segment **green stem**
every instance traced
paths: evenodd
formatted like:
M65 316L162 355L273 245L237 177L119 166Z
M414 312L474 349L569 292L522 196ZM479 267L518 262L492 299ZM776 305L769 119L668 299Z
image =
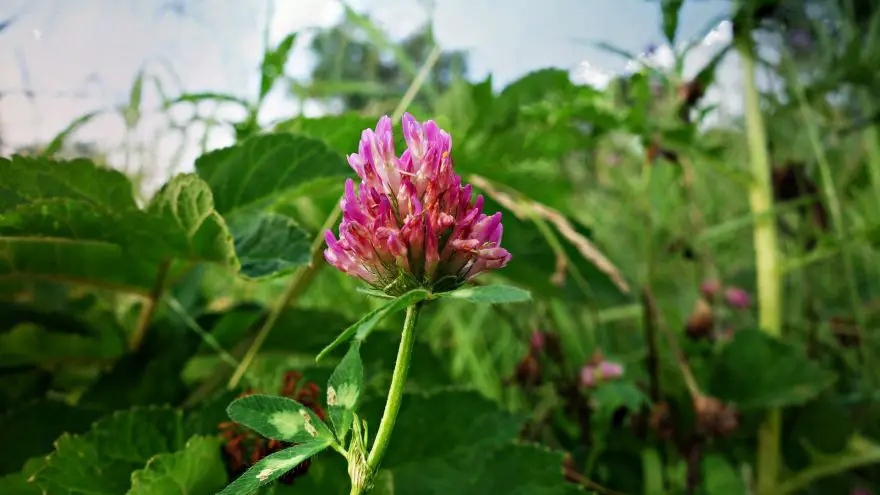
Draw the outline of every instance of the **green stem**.
M807 468L780 484L778 494L796 493L808 487L819 479L835 475L864 466L880 463L880 449L871 442L859 436L854 436L850 442L850 452L828 458Z
M409 369L415 336L415 328L421 303L408 307L400 344L390 387L384 410L373 445L367 460L370 469L375 476L390 442L392 432L401 404Z
M753 240L755 249L757 270L757 290L759 302L759 322L761 330L774 337L781 336L781 310L782 306L777 233L775 216L765 214L773 210L773 196L771 186L771 168L767 145L765 128L761 112L758 91L755 84L755 62L753 57L751 40L748 33L736 42L741 59L744 81L745 113L752 179L749 189L749 199L751 210L755 217ZM757 476L757 495L775 495L780 470L780 452L779 443L781 427L781 418L779 409L771 409L758 431Z

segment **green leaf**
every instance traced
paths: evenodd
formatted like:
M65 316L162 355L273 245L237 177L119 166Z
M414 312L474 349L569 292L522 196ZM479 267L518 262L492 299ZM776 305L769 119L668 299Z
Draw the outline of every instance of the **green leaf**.
M343 442L353 421L354 416L363 387L364 381L364 372L359 351L360 341L354 341L349 350L335 369L328 382L327 395L327 402L330 416L338 441Z
M99 116L103 115L103 111L97 111L84 114L78 117L69 123L67 127L60 132L53 138L42 152L42 156L51 157L56 153L62 150L67 139L75 132Z
M282 275L288 273L295 268L310 261L311 241L307 233L298 226L291 218L273 213L263 212L253 215L239 215L230 223L235 242L235 250L241 263L241 270L244 275L253 278Z
M178 258L197 259L216 262L238 268L238 264L233 243L225 221L214 208L213 196L207 184L194 174L179 174L166 184L151 201L149 211L164 219L174 229L165 234L177 234L188 251L184 257L182 253L177 253Z
M285 66L287 62L296 38L296 33L291 33L284 38L274 50L266 50L261 66L261 80L259 97L259 101L262 101L272 88L276 80L283 75Z
M701 465L703 484L706 495L737 495L749 492L744 485L743 477L739 471L733 466L723 456L716 454L709 454L703 458Z
M415 289L393 300L371 312L346 329L330 344L321 351L316 357L316 361L319 361L335 348L353 337L359 341L364 341L373 329L381 320L389 315L403 310L412 305L422 301L429 297L430 293L423 289Z
M836 379L836 375L808 358L802 350L757 330L738 331L733 341L724 348L712 376L710 389L713 395L722 400L735 403L741 410L789 406L801 404L817 396L833 384Z
M102 414L98 411L72 406L56 400L40 399L7 412L0 419L0 428L4 433L4 440L17 448L3 449L0 453L0 474L20 470L27 459L36 456L43 456L53 451L53 443L63 432L80 433L88 430L94 421Z
M40 199L68 198L85 201L96 205L125 210L137 208L132 195L134 189L128 178L123 174L114 170L98 167L89 160L83 159L68 161L52 161L47 159L13 156L11 160L6 158L0 158L0 211L8 210L16 206Z
M28 482L28 477L21 473L16 472L0 477L0 493L15 495L44 495L44 493L36 484Z
M464 300L469 302L478 303L498 304L522 302L531 300L531 292L513 286L497 285L489 285L487 286L473 286L465 287L449 292L437 293L436 296L444 298Z
M202 155L195 163L197 172L209 185L214 195L214 200L217 211L226 216L240 209L266 205L276 200L278 196L295 194L297 189L317 179L334 176L344 176L349 168L342 156L330 150L323 142L294 134L280 133L253 136L238 144Z
M142 69L137 74L130 93L128 105L122 108L122 114L127 128L132 129L137 125L141 117L141 105L144 73Z
M184 435L182 416L180 412L170 408L135 408L128 411L118 412L96 422L88 433L81 435L64 434L55 442L55 451L45 459L43 468L34 475L36 483L47 493L64 493L98 495L116 495L127 492L131 484L131 472L141 467L156 454L173 452L183 447Z
M218 495L235 495L251 493L259 487L272 482L301 463L328 447L331 442L327 439L318 439L297 445L265 457L255 464L231 484L221 491Z
M617 409L623 407L631 411L638 411L645 404L649 403L649 400L634 383L627 381L614 381L603 383L597 387L593 394L593 399L597 405L597 418L607 421Z
M315 439L332 441L333 435L323 421L310 409L291 399L279 396L257 395L250 395L236 400L228 406L227 413L232 420L256 431L266 437L292 443L307 442Z
M0 335L0 368L15 367L27 365L51 365L73 360L109 360L121 356L125 350L124 343L119 339L106 338L102 339L71 333L49 331L36 324L23 323Z
M508 414L475 392L455 391L448 390L429 394L406 394L395 427L394 435L383 463L382 480L377 480L376 494L403 493L415 495L453 493L465 495L490 493L537 494L564 494L573 488L564 481L562 474L562 456L537 447L512 445L523 423L522 418ZM368 419L379 418L383 402L377 398L364 405Z
M344 156L357 151L361 132L365 129L375 127L377 119L370 117L365 117L355 113L351 112L339 115L332 115L313 118L297 117L277 123L275 127L275 132L285 132L297 134L314 139L323 141L330 149Z
M175 258L210 261L237 266L234 250L223 220L213 209L210 192L204 183L194 176L179 176L166 185L158 195L149 211L140 210L133 200L131 184L123 174L103 169L88 161L57 162L46 159L33 160L16 157L11 162L0 159L0 251L0 277L63 281L141 293L149 292L154 286L161 262Z
M160 454L150 459L144 469L134 471L131 475L131 488L126 495L147 495L176 493L187 494L215 493L223 488L227 481L227 475L220 454L221 443L219 438L196 436L191 438L183 449L173 453Z
M679 19L679 12L685 0L661 0L661 7L663 22L663 28L664 34L670 45L674 45Z

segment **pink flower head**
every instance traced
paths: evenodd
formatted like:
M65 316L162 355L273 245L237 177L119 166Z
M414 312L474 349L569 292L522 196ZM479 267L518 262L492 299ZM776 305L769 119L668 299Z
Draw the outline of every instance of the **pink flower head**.
M455 175L451 156L452 137L431 121L421 124L407 112L401 121L407 149L398 157L395 153L391 119L383 115L374 130L366 129L362 134L358 153L350 155L347 160L362 182L356 186L352 179L347 180L341 206L343 216L338 241L331 231L325 233L327 248L324 253L326 261L345 273L354 276L391 295L398 295L421 286L436 292L451 290L482 273L504 267L512 257L500 244L502 235L501 212L490 216L482 213L483 199L480 195L473 199L471 185L462 185L460 176Z
M541 352L544 348L546 344L546 335L542 331L534 330L530 336L530 347L532 351L537 353Z
M588 364L581 368L581 385L590 388L594 387L603 381L613 380L622 376L624 372L624 368L621 364L603 360L599 363L595 365Z
M703 296L711 300L714 296L717 293L723 288L720 282L716 280L707 280L700 285L700 290Z
M725 293L725 298L729 306L738 309L745 309L749 307L751 303L750 294L743 289L734 287L726 290Z

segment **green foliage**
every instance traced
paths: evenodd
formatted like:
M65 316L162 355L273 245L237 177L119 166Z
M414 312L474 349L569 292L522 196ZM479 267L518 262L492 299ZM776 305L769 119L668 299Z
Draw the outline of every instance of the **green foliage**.
M836 377L833 373L807 358L800 349L754 330L739 331L734 340L722 351L712 377L711 388L714 394L725 400L733 402L742 409L765 408L802 404L816 397L832 385Z
M366 315L355 323L347 328L332 342L319 353L316 357L316 361L319 361L331 351L339 345L353 338L360 342L364 341L369 335L378 323L387 316L401 311L428 298L431 294L427 291L422 289L415 289L394 299Z
M189 123L169 119L175 133L203 124L203 151L192 173L168 177L148 199L139 180L114 170L94 147L70 144L75 134L108 110L82 115L54 138L0 161L0 423L7 445L0 457L0 493L88 494L217 493L336 494L350 491L349 461L370 453L396 367L405 308L419 307L407 380L394 391L403 397L372 494L565 494L577 492L739 494L755 484L748 476L774 447L758 427L768 410L781 409L779 462L784 475L768 493L836 494L880 484L877 343L877 235L880 230L880 155L876 73L880 15L865 2L809 4L834 22L834 30L776 2L746 2L731 17L736 37L777 45L780 61L756 60L781 86L758 101L766 129L771 220L755 214L751 162L758 141L707 101L731 47L721 47L700 67L690 67L689 51L704 43L681 38L683 1L658 2L662 33L677 53L674 69L643 68L613 79L605 89L575 84L565 69L537 69L495 92L492 78L468 81L464 54L437 51L430 25L397 43L361 13L346 7L343 23L312 38L316 69L304 82L284 74L298 36L293 32L262 52L259 90L251 98L208 91L170 96L147 66L138 72L123 104L109 110L132 136L142 129L154 85L166 112L183 105L195 108ZM323 231L334 228L344 181L354 176L344 157L358 151L360 132L402 108L439 124L453 136L455 171L485 199L485 212L504 214L504 247L514 255L508 266L449 293L415 290L395 298L327 267L321 258ZM327 103L321 117L289 116L264 128L259 116L267 94L285 88L300 104ZM232 126L237 141L224 149L206 149L215 121L204 109L229 104L244 112ZM762 273L754 259L778 254L771 275L783 283L779 305L756 283ZM624 376L582 385L583 366L623 365ZM733 308L724 292L736 286L752 295L749 308ZM758 330L768 312L780 314L782 338ZM770 249L753 237L753 228L778 229L778 244ZM595 45L631 60L635 55L601 42ZM723 287L701 293L701 284L712 279ZM406 146L396 121L395 151ZM759 27L782 36L749 36ZM60 160L80 153L96 158ZM227 382L238 368L241 383Z
M282 397L263 395L251 395L236 400L229 405L227 412L232 420L253 429L262 435L270 438L293 443L308 442L313 440L332 441L333 435L324 423L314 412L293 400Z
M133 472L131 476L131 488L126 495L147 495L179 491L183 493L215 493L221 490L227 481L224 467L218 454L220 443L216 438L194 436L190 438L184 448L173 453L159 454L150 459L144 469Z
M343 442L351 426L358 403L361 397L364 385L364 373L360 355L360 343L355 341L334 371L329 380L327 388L327 402L333 427L338 441Z
M88 433L77 435L63 434L55 443L55 451L45 459L43 466L34 474L34 483L47 493L100 494L113 494L126 493L131 486L131 473L142 466L156 454L170 453L183 448L186 440L181 413L170 408L137 408L129 411L116 413L95 423Z
M491 285L489 286L476 286L460 288L454 291L436 294L438 297L462 300L474 303L482 303L497 304L523 302L531 300L531 295L528 291L514 287L499 285Z
M270 483L298 465L326 448L330 443L325 438L302 443L265 457L249 469L241 476L221 491L219 495L231 495L251 493L259 487Z
M214 195L217 211L226 216L251 208L261 208L269 206L281 195L295 195L298 189L315 180L327 177L343 177L350 170L342 157L332 151L320 141L293 134L280 133L253 136L240 144L207 153L196 161L196 171L209 185Z

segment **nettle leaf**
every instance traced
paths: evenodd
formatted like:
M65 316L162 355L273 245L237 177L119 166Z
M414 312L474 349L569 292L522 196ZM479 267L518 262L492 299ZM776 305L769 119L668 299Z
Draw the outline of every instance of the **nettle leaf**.
M106 338L101 339L72 333L49 331L38 325L27 323L23 323L13 327L10 331L0 334L0 369L38 364L49 365L70 360L97 359L101 360L117 358L125 352L124 342L120 339Z
M536 447L513 445L523 424L523 418L509 414L476 392L447 390L428 394L405 394L388 451L382 463L382 479L376 481L376 493L439 494L448 493L480 495L486 493L543 494L570 493L562 475L562 456ZM371 425L381 416L383 402L378 398L366 402L363 409Z
M180 174L175 177L162 188L151 201L149 210L176 227L171 232L180 236L188 251L187 256L176 256L216 262L237 268L238 264L231 236L227 228L225 220L215 210L211 191L207 184L194 174Z
M272 482L304 461L325 449L331 444L329 439L319 439L299 444L268 456L256 463L237 479L217 495L234 495L251 493L259 487Z
M337 366L329 379L327 391L327 403L331 420L338 440L343 442L352 424L355 411L364 385L364 371L359 351L360 343L355 341L341 361Z
M9 209L38 200L68 198L106 207L125 210L136 209L131 181L123 174L114 170L95 166L90 160L80 159L69 161L58 161L20 156L14 156L10 159L0 158L0 211Z
M489 285L487 286L476 286L464 287L454 291L439 293L435 295L438 297L462 300L475 303L481 303L496 304L525 302L531 300L531 292L516 287L503 285Z
M364 341L378 323L383 319L389 315L404 310L410 306L426 299L430 296L429 292L423 289L416 289L398 297L377 309L370 312L355 323L343 331L334 341L322 350L316 357L316 361L320 361L324 357L331 351L343 343L354 337L358 341Z
M209 185L213 192L216 209L226 217L239 210L252 207L266 206L280 195L295 194L296 190L312 181L330 176L343 176L349 168L341 155L332 151L321 141L294 134L277 133L256 135L236 145L207 153L196 160L196 171Z
M77 433L87 431L95 420L102 416L99 411L70 405L56 400L40 399L20 406L3 414L0 420L0 428L4 433L4 441L17 447L0 450L0 474L19 470L28 458L45 455L53 450L53 442L64 432ZM17 493L15 492L4 492L0 489L0 493Z
M116 495L127 492L131 485L131 472L140 468L156 454L173 452L183 447L185 436L182 415L179 411L168 407L133 408L132 410L115 413L96 422L88 433L77 435L64 434L55 443L55 451L45 459L43 468L37 471L34 476L35 483L48 493L64 493L98 495Z
M241 272L252 279L270 275L283 275L295 268L310 261L310 249L311 241L308 234L303 230L289 217L269 212L262 212L257 214L237 216L232 222L231 227L235 241L235 249L241 262Z
M134 471L131 475L131 488L126 495L149 495L167 493L185 493L202 494L215 493L223 488L227 481L227 475L220 454L221 441L217 438L196 436L191 438L183 449L172 453L160 454L150 459L144 469Z
M750 409L791 406L804 403L816 397L834 383L837 375L808 358L802 350L757 330L738 331L733 341L722 350L710 382L713 395L723 400L732 402L744 410Z
M148 211L141 210L134 201L131 183L123 174L104 169L87 160L64 162L45 159L16 158L0 162L0 277L53 280L111 288L130 292L147 293L153 287L161 262L173 259L202 260L237 267L233 246L223 220L214 210L210 191L204 182L192 175L178 176L162 189Z
M312 118L302 117L297 117L277 123L275 127L275 132L288 132L298 134L323 141L333 150L344 156L357 151L359 136L364 129L375 127L377 122L375 118L362 116L354 112L350 112L339 115L330 115ZM402 136L401 132L395 132L395 136ZM398 150L398 154L402 152L402 145Z
M279 396L257 395L250 395L236 400L228 406L227 413L232 420L256 431L265 437L293 443L306 442L318 439L332 441L333 435L323 421L310 409L291 399Z

